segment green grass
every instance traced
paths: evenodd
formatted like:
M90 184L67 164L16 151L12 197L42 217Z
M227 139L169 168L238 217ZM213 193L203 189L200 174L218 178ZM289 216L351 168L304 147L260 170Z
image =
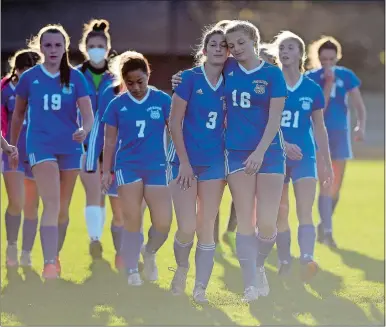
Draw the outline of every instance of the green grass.
M120 275L112 268L114 256L108 221L103 235L104 259L92 266L88 252L88 239L83 212L85 203L84 191L78 181L71 208L71 220L67 237L61 256L62 266L62 279L56 283L43 283L40 277L42 258L40 242L36 242L33 252L33 271L7 271L5 267L5 230L2 224L1 275L2 290L1 297L1 325L185 325L375 325L384 325L384 163L380 161L355 161L349 163L341 199L334 218L334 228L339 250L331 250L323 245L316 245L316 258L320 265L320 272L310 285L303 286L298 279L298 265L294 264L293 275L284 283L277 276L276 262L277 256L275 248L267 261L267 271L272 293L266 298L262 298L252 305L241 304L240 299L242 288L241 273L231 248L223 242L215 258L216 262L208 292L210 304L206 306L195 305L191 296L194 279L194 269L190 271L186 296L176 298L170 295L168 288L173 274L167 268L175 265L172 242L176 224L174 223L170 237L158 254L160 280L154 284L147 283L141 288L128 288L125 276ZM292 238L292 253L298 256L296 217L293 204L291 210ZM221 208L221 226L223 231L229 211L230 196L227 189ZM3 183L1 183L2 218L7 202ZM146 231L149 226L149 218L146 212ZM191 253L191 262L194 267L194 253ZM315 221L318 216L315 205Z

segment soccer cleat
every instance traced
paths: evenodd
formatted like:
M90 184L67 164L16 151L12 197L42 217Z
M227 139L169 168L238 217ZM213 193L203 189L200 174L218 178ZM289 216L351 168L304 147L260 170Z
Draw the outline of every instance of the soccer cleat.
M32 265L31 256L31 252L23 250L20 257L20 265L24 267L31 267Z
M322 243L323 243L324 239L324 229L322 223L320 223L317 227L317 242Z
M193 293L193 298L195 302L200 303L207 303L208 301L208 300L205 293L206 291L204 287L200 285L198 285L198 286L194 288Z
M332 248L336 249L337 247L337 245L334 240L331 233L325 233L323 243L329 247Z
M122 257L118 255L116 255L115 258L115 266L118 271L124 270L125 268L124 262Z
M101 242L98 240L94 240L93 242L92 240L89 246L89 250L90 254L93 259L100 259L102 258L102 254L103 250Z
M17 267L18 265L18 251L16 243L15 245L8 245L6 251L6 265L9 267Z
M133 274L129 274L128 279L128 284L131 286L140 286L144 283L143 282L141 278L139 273L131 273Z
M308 282L317 274L318 270L318 264L314 261L309 261L309 262L302 264L301 265L301 277L303 281L303 282L307 283Z
M250 286L244 290L244 294L241 300L242 302L247 303L257 300L259 296L259 292L257 288L254 286Z
M59 277L61 274L61 265L59 257L56 257L56 263L55 261L56 270Z
M257 277L257 291L259 296L268 296L270 290L269 287L268 281L265 273L265 269L263 265L262 267L257 267L257 272L258 270Z
M156 259L155 254L150 254L146 252L146 248L144 245L141 250L141 253L143 257L144 265L143 273L145 278L149 281L154 281L158 280L158 269L156 263Z
M189 268L181 267L177 267L176 271L174 269L175 273L173 279L171 283L171 291L173 295L181 295L185 292L187 275ZM170 267L169 269L173 271Z
M287 261L282 261L284 262L279 263L278 275L282 277L286 277L290 275L291 269L291 263Z
M57 268L55 264L45 264L44 267L42 274L42 277L47 280L53 280L58 278Z

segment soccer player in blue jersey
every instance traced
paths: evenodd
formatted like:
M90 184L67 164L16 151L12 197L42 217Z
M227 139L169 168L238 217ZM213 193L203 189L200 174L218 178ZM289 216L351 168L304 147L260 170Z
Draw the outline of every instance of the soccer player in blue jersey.
M31 252L34 242L36 234L38 219L37 220L39 198L36 186L28 160L26 153L26 140L27 120L24 120L18 144L19 154L18 166L14 171L10 166L10 160L5 152L2 158L3 162L3 173L6 191L8 198L8 206L5 215L5 222L8 244L6 254L6 264L10 267L18 265L18 260L17 239L21 222L21 212L24 211L22 252L20 258L20 265L25 266L31 266ZM6 140L10 142L10 129L15 103L15 89L21 74L26 70L36 65L41 59L40 55L36 52L26 49L17 52L9 61L11 69L11 73L2 80L1 102L5 109L8 122L8 129L6 135Z
M94 115L99 108L103 92L113 83L114 75L110 72L107 59L111 46L111 37L109 31L109 22L105 20L96 20L94 19L85 25L79 48L87 59L78 68L85 76L91 92L90 96L92 103ZM93 259L101 258L103 249L100 241L102 235L106 213L104 203L104 197L101 193L101 180L100 165L103 154L100 154L98 166L93 166L95 153L94 143L97 137L96 133L102 129L94 128L86 139L84 144L87 155L84 168L80 174L81 180L85 190L86 196L86 206L85 211L86 223L90 241L89 252Z
M198 302L207 302L205 291L213 269L215 249L214 232L214 226L225 185L224 125L225 115L224 82L222 71L228 56L228 51L223 29L214 27L208 29L203 35L200 47L196 55L196 67L182 72L183 81L175 90L172 100L172 109L170 117L170 129L172 140L169 149L168 161L170 162L170 184L178 225L174 243L174 251L177 264L177 268L171 285L172 293L178 295L184 292L186 284L186 278L189 267L189 256L196 232L198 240L195 259L196 267L196 279L193 294L194 300Z
M31 43L31 47L39 47L41 52L44 56L44 63L34 67L23 73L16 87L16 101L11 130L11 144L17 144L26 111L28 115L27 144L27 151L29 160L44 207L40 227L40 233L44 259L43 279L54 279L58 277L61 271L58 255L64 241L64 235L58 228L58 221L67 221L69 217L69 207L73 191L80 167L83 150L82 143L91 129L93 122L93 116L87 83L84 77L80 72L69 65L68 59L69 37L61 25L48 25L41 29L36 37ZM83 127L79 127L77 120L77 106L82 114Z
M129 51L121 55L120 66L121 77L128 91L120 95L110 102L102 119L105 124L105 136L102 187L106 193L112 182L111 172L114 171L118 187L118 192L124 224L121 252L127 269L129 285L140 286L143 282L138 271L138 262L141 251L144 259L144 275L147 280L154 281L158 279L158 272L155 259L156 253L166 240L168 235L172 219L172 207L171 198L166 179L165 133L170 110L171 100L170 96L163 92L147 86L150 75L150 68L147 59L140 53ZM144 198L150 209L152 225L148 233L149 237L147 245L142 247L144 241L141 229L142 218L141 207ZM115 152L115 163L112 162ZM117 141L119 146L116 152Z
M265 259L271 251L276 239L276 223L284 180L285 158L280 127L281 116L287 94L285 81L282 73L279 68L263 61L258 56L260 38L258 29L251 23L243 21L234 21L226 27L226 39L230 52L234 58L230 58L224 70L226 80L225 89L227 108L226 155L226 164L228 172L228 182L235 206L238 225L236 240L236 251L243 272L245 289L243 301L249 302L257 299L259 295L266 296L269 292L269 287L264 268ZM254 232L257 225L258 233ZM258 218L256 223L256 214Z
M227 110L227 126L225 142L227 179L235 206L238 226L238 232L236 236L236 250L243 273L245 290L243 300L249 302L257 299L259 295L266 296L269 292L269 285L265 274L264 261L271 251L276 239L276 223L284 181L285 159L283 142L280 129L281 116L287 94L285 81L282 73L279 68L265 62L258 57L260 38L258 29L251 23L244 21L233 21L225 27L227 45L233 58L228 58L223 71L225 80L225 95ZM257 221L258 233L255 232L257 214Z
M329 188L321 188L318 203L321 222L318 227L318 241L323 242L332 248L337 247L332 235L332 215L338 201L344 175L346 165L346 161L352 158L350 123L350 117L348 103L349 101L356 111L357 123L354 129L354 141L363 141L365 136L366 114L366 109L359 88L361 83L357 76L349 69L336 64L342 57L342 51L341 46L337 40L331 37L323 37L309 46L309 57L312 70L306 73L308 77L312 79L321 86L324 92L326 104L326 108L324 112L324 117L329 139L329 144L335 177L333 185Z
M279 275L285 275L289 273L292 259L290 252L291 236L288 222L289 206L288 190L290 181L292 178L296 200L296 209L299 222L298 233L298 241L300 249L301 277L305 282L315 275L318 267L313 258L316 235L312 217L312 209L315 197L317 180L315 145L315 139L320 151L323 168L322 181L321 186L325 188L332 184L333 174L328 142L327 133L324 122L323 110L325 105L323 91L315 82L303 75L306 52L304 41L297 35L289 31L283 31L276 36L274 41L269 47L269 51L278 59L286 81L288 93L281 121L281 127L284 137L287 156L285 184L283 190L277 223L278 231L276 241L279 260Z

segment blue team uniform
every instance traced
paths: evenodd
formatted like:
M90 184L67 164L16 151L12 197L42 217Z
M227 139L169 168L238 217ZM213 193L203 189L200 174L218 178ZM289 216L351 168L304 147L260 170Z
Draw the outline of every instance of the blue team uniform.
M317 174L315 150L315 143L312 125L312 113L316 110L321 110L325 107L324 94L320 87L312 80L302 75L296 85L292 88L287 85L288 94L282 116L281 124L284 140L289 143L298 145L301 150L303 155L302 160L296 160L286 159L286 172L285 183L289 183L290 179L294 182L302 178L317 178Z
M87 81L90 92L90 97L92 105L94 116L99 108L100 104L100 99L102 95L107 88L112 85L115 78L113 74L108 71L106 71L102 74L102 78L97 89L93 80L93 76L89 69L83 69L83 65L81 65L76 68L83 73ZM91 134L89 134L85 140L84 145L87 153L89 145ZM80 112L78 116L79 122L81 122Z
M170 96L163 92L149 87L146 96L140 101L136 99L128 92L123 93L110 102L102 118L102 122L115 127L118 129L118 149L116 153L114 171L118 187L127 184L143 180L142 181L144 185L149 185L166 186L166 158L165 147L166 125L170 111L171 100Z
M89 143L88 148L86 155L86 171L91 172L95 172L97 168L98 162L101 155L103 149L104 139L104 122L102 122L102 118L105 112L107 107L112 100L117 96L116 86L111 85L106 88L102 95L99 98L99 104L98 109L95 114L93 127L90 133ZM107 195L112 196L118 196L116 178L114 178L113 182L110 188L107 193Z
M61 85L59 72L53 75L45 69L43 65L38 65L23 73L16 87L16 94L22 98L28 100L29 107L28 112L27 145L26 145L28 157L31 167L39 163L46 161L57 161L60 170L65 170L80 169L81 163L81 157L83 153L83 145L73 140L72 135L79 127L77 120L77 101L78 99L89 95L89 90L84 76L77 70L71 68L69 88Z
M361 83L357 76L350 70L344 67L338 66L334 66L335 77L335 81L332 88L329 101L324 114L326 126L329 138L329 145L332 160L346 160L352 158L351 138L350 127L350 118L347 99L348 93L355 88L360 86ZM316 69L307 72L306 75L320 85L323 90L325 85L324 74L324 68Z
M24 173L26 178L33 179L32 171L30 165L28 164L28 160L26 152L26 142L27 120L24 120L22 130L21 130L17 146L19 154L19 162L16 171ZM10 141L10 136L12 116L14 111L15 105L15 99L16 95L15 90L15 86L10 81L4 88L1 92L1 104L5 106L7 110L8 130L7 129L6 139L9 144ZM9 158L4 152L2 156L3 164L2 171L5 172L12 171L12 170L9 164Z
M217 84L214 88L208 80L203 65L192 69L187 70L182 73L182 83L175 89L175 93L181 98L187 102L187 106L183 123L183 131L184 141L190 163L194 173L198 181L202 181L216 179L225 179L225 159L224 154L225 146L224 133L225 105L223 76L221 75ZM171 173L168 177L169 182L178 176L179 168L179 160L173 143L171 142L169 146L168 160Z
M224 68L225 81L225 92L227 111L227 127L225 140L226 154L226 167L229 175L245 168L244 162L257 147L263 135L268 121L270 102L271 98L287 97L287 93L286 84L281 70L277 67L262 61L260 65L249 72L243 67L233 58L229 58ZM285 166L285 157L283 141L280 129L279 130L266 152L259 173L271 173L284 174Z

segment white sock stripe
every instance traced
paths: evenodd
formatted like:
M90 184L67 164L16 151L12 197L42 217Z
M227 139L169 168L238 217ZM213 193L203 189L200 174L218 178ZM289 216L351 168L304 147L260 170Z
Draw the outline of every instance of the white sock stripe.
M205 244L197 243L197 248L201 249L202 250L207 251L214 250L216 248L216 244L215 243L211 244Z
M174 240L177 245L178 243L178 246L183 247L187 247L193 244L193 239L191 242L187 243L182 243L175 238Z

